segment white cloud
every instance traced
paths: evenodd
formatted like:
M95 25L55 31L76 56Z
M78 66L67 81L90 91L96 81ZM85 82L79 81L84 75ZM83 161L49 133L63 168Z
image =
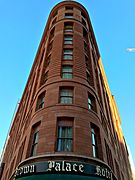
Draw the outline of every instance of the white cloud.
M135 48L127 48L126 50L129 52L135 52Z

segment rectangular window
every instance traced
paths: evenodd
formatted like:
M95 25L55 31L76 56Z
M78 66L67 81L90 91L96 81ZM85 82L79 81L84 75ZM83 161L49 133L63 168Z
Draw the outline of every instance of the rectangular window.
M44 102L45 96L45 92L43 92L43 93L39 95L37 102L36 110L43 108L44 108Z
M62 66L62 78L65 79L72 79L73 75L73 71L72 66L71 66L66 65Z
M65 18L73 18L73 13L65 13Z
M88 109L91 110L93 109L93 99L91 95L88 95Z
M73 32L73 23L71 22L65 22L64 25L64 31L67 32Z
M61 88L60 91L60 103L65 104L72 104L73 102L73 89Z
M69 44L73 44L73 36L71 35L65 35L64 38L64 43L65 45Z
M72 148L73 146L73 132L72 132L73 130L72 125L73 121L70 121L68 118L68 120L64 118L64 120L62 117L62 120L58 121L58 126L57 141L57 151L70 151L70 152L74 149Z
M37 148L39 136L39 132L37 131L36 131L33 136L33 140L31 152L31 156L35 156L37 152Z
M96 128L93 126L91 128L91 133L92 147L92 151L93 157L98 158L98 153L97 140Z
M64 49L63 58L65 60L72 60L73 58L73 50L71 49Z

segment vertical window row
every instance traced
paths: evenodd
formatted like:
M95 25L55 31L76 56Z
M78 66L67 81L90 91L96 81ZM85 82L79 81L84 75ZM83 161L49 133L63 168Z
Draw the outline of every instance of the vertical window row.
M73 77L73 67L71 63L73 59L73 45L72 47L73 43L73 23L71 22L65 22L64 25L64 42L63 55L62 68L61 75L62 79L72 79ZM66 65L65 63L66 61Z
M51 29L49 37L48 45L47 48L46 55L43 66L41 78L40 82L40 86L44 85L47 81L48 80L49 68L49 63L50 65L52 51L53 45L54 36L55 32L55 27L52 28L54 29Z
M88 43L89 42L88 39L88 34L85 28L83 28L83 32L84 46L84 54L85 58L86 70L86 77L89 84L91 83L91 79L90 68L90 62L89 61L90 55Z

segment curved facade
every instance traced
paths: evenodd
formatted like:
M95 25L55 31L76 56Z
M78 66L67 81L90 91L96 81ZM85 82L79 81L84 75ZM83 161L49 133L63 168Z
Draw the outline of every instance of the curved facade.
M52 9L40 44L38 50L29 78L20 103L10 131L3 158L3 167L1 171L1 180L16 179L22 180L33 179L52 179L50 180L59 179L72 180L76 179L101 180L107 179L120 180L131 180L131 173L126 146L120 126L120 119L115 102L114 97L111 95L101 62L100 56L88 14L85 8L79 3L72 1L65 1L58 4Z

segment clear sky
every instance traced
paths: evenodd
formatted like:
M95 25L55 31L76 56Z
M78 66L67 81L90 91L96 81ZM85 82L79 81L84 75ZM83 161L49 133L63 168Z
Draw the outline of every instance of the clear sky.
M49 13L53 6L60 1L58 0L11 0L0 0L0 151L1 151L4 143L17 102L21 97L37 50ZM135 68L135 52L128 52L125 50L129 47L135 47L135 0L79 0L78 2L82 3L89 12L92 23L102 59L112 94L115 96L122 122L122 127L127 143L130 147L132 155L135 161Z

